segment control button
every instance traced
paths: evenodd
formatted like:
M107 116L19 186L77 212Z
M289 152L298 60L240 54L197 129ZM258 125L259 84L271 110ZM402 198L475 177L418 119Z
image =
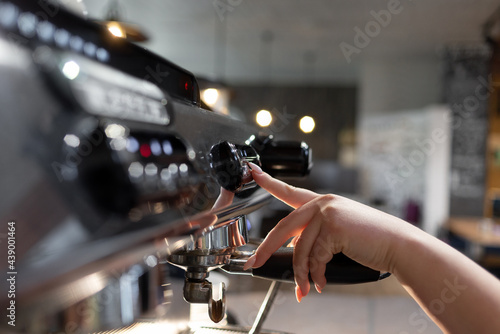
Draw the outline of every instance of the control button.
M253 148L247 145L238 146L225 141L213 146L210 151L210 163L212 168L215 173L218 183L227 190L234 192L241 191L255 185L249 168L246 162L252 162L260 165L259 157Z
M151 151L151 147L147 144L145 143L141 145L139 150L142 157L146 158L150 157L152 152Z
M13 28L16 24L18 17L19 11L17 7L12 4L8 3L0 3L0 25L4 26L6 28Z
M160 144L158 140L156 139L152 139L150 143L151 152L156 156L160 156L162 153L162 149Z
M139 143L137 139L131 136L127 138L126 148L128 152L132 153L136 153L139 149Z
M23 13L19 16L18 21L18 26L19 30L23 36L30 38L35 36L36 32L36 28L38 20L36 16L30 13Z
M99 61L103 62L107 62L108 61L110 56L108 51L102 48L98 48L96 52L96 57Z
M144 169L143 165L139 162L132 162L129 167L128 170L130 176L134 179L138 179L142 177L144 173Z
M38 25L37 30L38 37L43 41L48 43L52 41L54 36L55 29L54 25L47 21L43 21Z
M71 35L70 34L67 30L63 29L57 29L54 34L54 38L55 42L58 47L65 48L68 46Z
M82 38L78 36L74 35L75 36L71 36L69 40L69 44L70 48L77 52L81 52L83 48L84 42Z
M100 126L90 131L88 126L75 126L75 132L66 134L63 140L67 150L79 150L85 142L80 142L84 135L90 137L97 135L100 139L77 165L78 179L82 181L90 196L99 207L117 214L128 215L138 209L142 216L161 213L166 208L190 205L205 183L198 172L197 161L190 158L188 152L192 151L182 139L174 135L161 132L134 131L123 124L105 122Z
M85 42L84 46L83 47L83 52L88 56L92 58L95 57L96 53L97 47L96 45L90 42Z

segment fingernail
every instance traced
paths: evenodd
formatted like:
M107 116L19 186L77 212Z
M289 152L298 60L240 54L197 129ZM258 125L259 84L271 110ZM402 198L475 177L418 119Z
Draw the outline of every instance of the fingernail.
M303 297L300 287L297 285L295 288L296 300L297 298L298 303L300 303Z
M318 293L321 293L321 287L316 283L315 282L315 287Z
M247 262L244 264L243 269L246 270L250 269L255 264L256 260L256 256L254 255L252 255L252 256L248 258Z
M250 167L253 172L254 170L257 174L261 174L262 173L262 169L257 165L251 162L247 162Z

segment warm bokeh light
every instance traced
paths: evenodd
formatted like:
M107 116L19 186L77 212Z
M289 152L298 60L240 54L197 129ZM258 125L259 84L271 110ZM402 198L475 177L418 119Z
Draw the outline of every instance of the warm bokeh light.
M266 127L270 125L272 121L272 117L271 113L267 110L260 110L256 115L256 123L262 127Z
M203 91L202 96L203 101L209 106L214 106L216 103L219 97L219 93L217 89L213 88L208 88Z
M305 133L310 133L314 130L315 126L315 122L313 118L309 116L303 116L305 117L301 118L299 125L300 129Z
M115 36L115 37L124 38L126 37L126 33L125 32L118 22L116 22L112 21L114 22L109 22L107 25L107 27L111 34Z

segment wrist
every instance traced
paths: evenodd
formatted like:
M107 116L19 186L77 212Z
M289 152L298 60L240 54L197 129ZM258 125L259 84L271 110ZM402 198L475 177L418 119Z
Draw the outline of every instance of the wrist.
M393 254L390 266L391 273L403 284L408 281L409 276L412 276L415 271L421 266L425 266L429 263L427 259L431 248L430 245L432 237L420 229L404 221L404 233L398 232L397 242L395 242L391 251Z

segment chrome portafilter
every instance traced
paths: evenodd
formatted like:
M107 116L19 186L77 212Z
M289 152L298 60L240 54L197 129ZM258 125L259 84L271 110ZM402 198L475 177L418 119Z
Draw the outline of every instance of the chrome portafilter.
M214 288L212 283L207 279L210 271L221 267L228 264L231 257L236 248L245 245L248 240L246 221L244 216L238 217L218 224L211 230L194 240L188 245L167 256L167 261L172 264L185 270L185 280L183 292L184 299L190 303L204 303L208 304L208 311L210 319L216 323L221 321L225 314L225 287L224 283L220 282L218 288Z

